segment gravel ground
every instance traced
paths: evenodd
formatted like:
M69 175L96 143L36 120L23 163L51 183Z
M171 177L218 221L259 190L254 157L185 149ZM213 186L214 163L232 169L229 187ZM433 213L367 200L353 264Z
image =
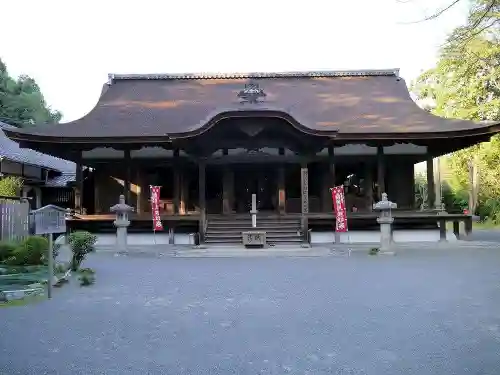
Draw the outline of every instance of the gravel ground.
M92 254L86 265L96 269L97 279L94 286L83 288L74 283L57 290L52 300L28 306L0 309L0 374L48 374L218 374L385 374L425 375L500 374L500 250L484 249L427 250L402 252L395 256L371 257L362 252L349 257L283 258L194 258L114 257L109 254Z

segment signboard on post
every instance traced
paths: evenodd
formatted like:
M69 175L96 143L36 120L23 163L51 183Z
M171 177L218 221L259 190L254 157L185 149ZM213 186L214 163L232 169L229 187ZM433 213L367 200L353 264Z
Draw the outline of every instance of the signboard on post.
M348 231L346 211L345 203L344 188L343 186L337 186L331 189L333 204L334 211L336 219L336 226L335 231L340 233Z
M53 258L53 239L52 234L57 233L66 233L66 209L53 205L48 205L33 211L31 213L35 226L35 234L40 235L48 235L49 246L48 253L49 251L48 260L48 280L47 285L48 289L47 293L49 300L52 296L52 283L54 275Z
M36 210L31 212L35 225L35 234L45 234L62 233L66 232L66 215L67 211L63 208L53 205L48 205Z

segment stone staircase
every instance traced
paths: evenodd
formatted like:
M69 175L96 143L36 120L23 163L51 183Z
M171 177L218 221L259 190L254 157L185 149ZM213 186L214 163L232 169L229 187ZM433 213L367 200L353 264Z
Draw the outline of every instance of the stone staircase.
M300 216L283 216L275 215L257 214L257 228L252 228L252 223L250 214L233 214L229 215L209 215L207 219L207 224L205 242L208 244L242 244L242 232L252 230L266 231L267 244L271 245L276 244L300 244L302 240Z

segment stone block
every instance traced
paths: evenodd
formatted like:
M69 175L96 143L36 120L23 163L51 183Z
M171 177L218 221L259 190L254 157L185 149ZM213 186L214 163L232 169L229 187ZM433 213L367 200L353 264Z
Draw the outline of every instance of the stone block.
M264 231L247 231L242 233L243 245L246 247L264 247L266 244L266 232Z

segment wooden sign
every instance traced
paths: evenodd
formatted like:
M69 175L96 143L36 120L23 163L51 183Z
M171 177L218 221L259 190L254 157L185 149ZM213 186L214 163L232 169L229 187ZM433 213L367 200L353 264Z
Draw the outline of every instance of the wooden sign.
M308 176L308 168L301 168L301 196L302 200L301 204L302 210L301 209L302 214L306 214L309 213L309 197Z

